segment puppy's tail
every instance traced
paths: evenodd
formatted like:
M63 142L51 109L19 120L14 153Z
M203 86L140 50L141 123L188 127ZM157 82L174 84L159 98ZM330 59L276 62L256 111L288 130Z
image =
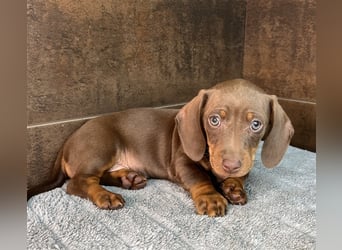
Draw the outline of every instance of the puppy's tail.
M63 153L63 147L58 153L57 158L56 160L50 176L50 179L39 185L31 188L27 190L27 200L29 200L32 196L48 191L57 187L58 187L62 186L66 179L66 175L64 173L61 168L61 160Z

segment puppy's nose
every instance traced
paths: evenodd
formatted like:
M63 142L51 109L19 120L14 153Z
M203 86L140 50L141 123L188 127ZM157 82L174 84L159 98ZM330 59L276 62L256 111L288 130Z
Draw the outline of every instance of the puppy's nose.
M230 160L227 159L223 160L223 169L228 172L236 172L240 169L241 165L241 161L239 160Z

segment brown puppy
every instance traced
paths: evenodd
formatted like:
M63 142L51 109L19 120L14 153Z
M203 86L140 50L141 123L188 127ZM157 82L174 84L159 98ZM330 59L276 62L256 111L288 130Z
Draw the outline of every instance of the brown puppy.
M146 186L146 178L158 178L167 179L182 185L184 189L190 192L198 214L206 214L210 216L221 216L225 214L228 199L232 204L245 204L247 200L243 182L253 165L256 150L260 140L265 139L262 151L262 161L266 167L272 167L278 164L286 151L294 131L289 119L279 104L275 96L268 95L254 85L243 79L236 79L221 83L209 89L203 90L180 110L142 109L133 109L99 117L88 121L70 136L59 153L51 178L51 183L29 190L29 197L37 193L51 189L63 183L66 177L70 178L67 188L67 193L90 199L97 206L104 209L116 209L124 206L124 200L121 195L107 191L101 185L114 185L130 189L137 189ZM214 187L219 185L220 191Z

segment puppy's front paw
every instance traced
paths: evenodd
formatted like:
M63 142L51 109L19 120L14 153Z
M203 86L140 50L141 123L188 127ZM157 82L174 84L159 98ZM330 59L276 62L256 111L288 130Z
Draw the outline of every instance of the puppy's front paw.
M224 216L226 212L226 208L228 204L227 200L220 194L217 192L214 193L198 195L194 200L196 208L197 213L201 215L205 215L205 214L211 217L220 216Z
M221 184L221 188L225 197L227 198L229 202L235 205L243 205L247 203L247 196L242 184L239 180L232 178L228 178Z

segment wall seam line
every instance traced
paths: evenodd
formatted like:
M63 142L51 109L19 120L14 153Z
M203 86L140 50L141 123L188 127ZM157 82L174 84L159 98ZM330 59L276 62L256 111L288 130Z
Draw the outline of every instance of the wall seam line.
M104 113L97 115L89 116L78 118L61 120L57 121L41 123L29 125L28 124L27 129L39 128L40 127L50 126L68 123L73 122L84 121L105 115L107 115L113 113L114 113L114 111L109 113ZM159 106L155 107L151 107L151 108L160 109L164 109L182 106L186 104L186 102L184 103L180 103L176 104Z

